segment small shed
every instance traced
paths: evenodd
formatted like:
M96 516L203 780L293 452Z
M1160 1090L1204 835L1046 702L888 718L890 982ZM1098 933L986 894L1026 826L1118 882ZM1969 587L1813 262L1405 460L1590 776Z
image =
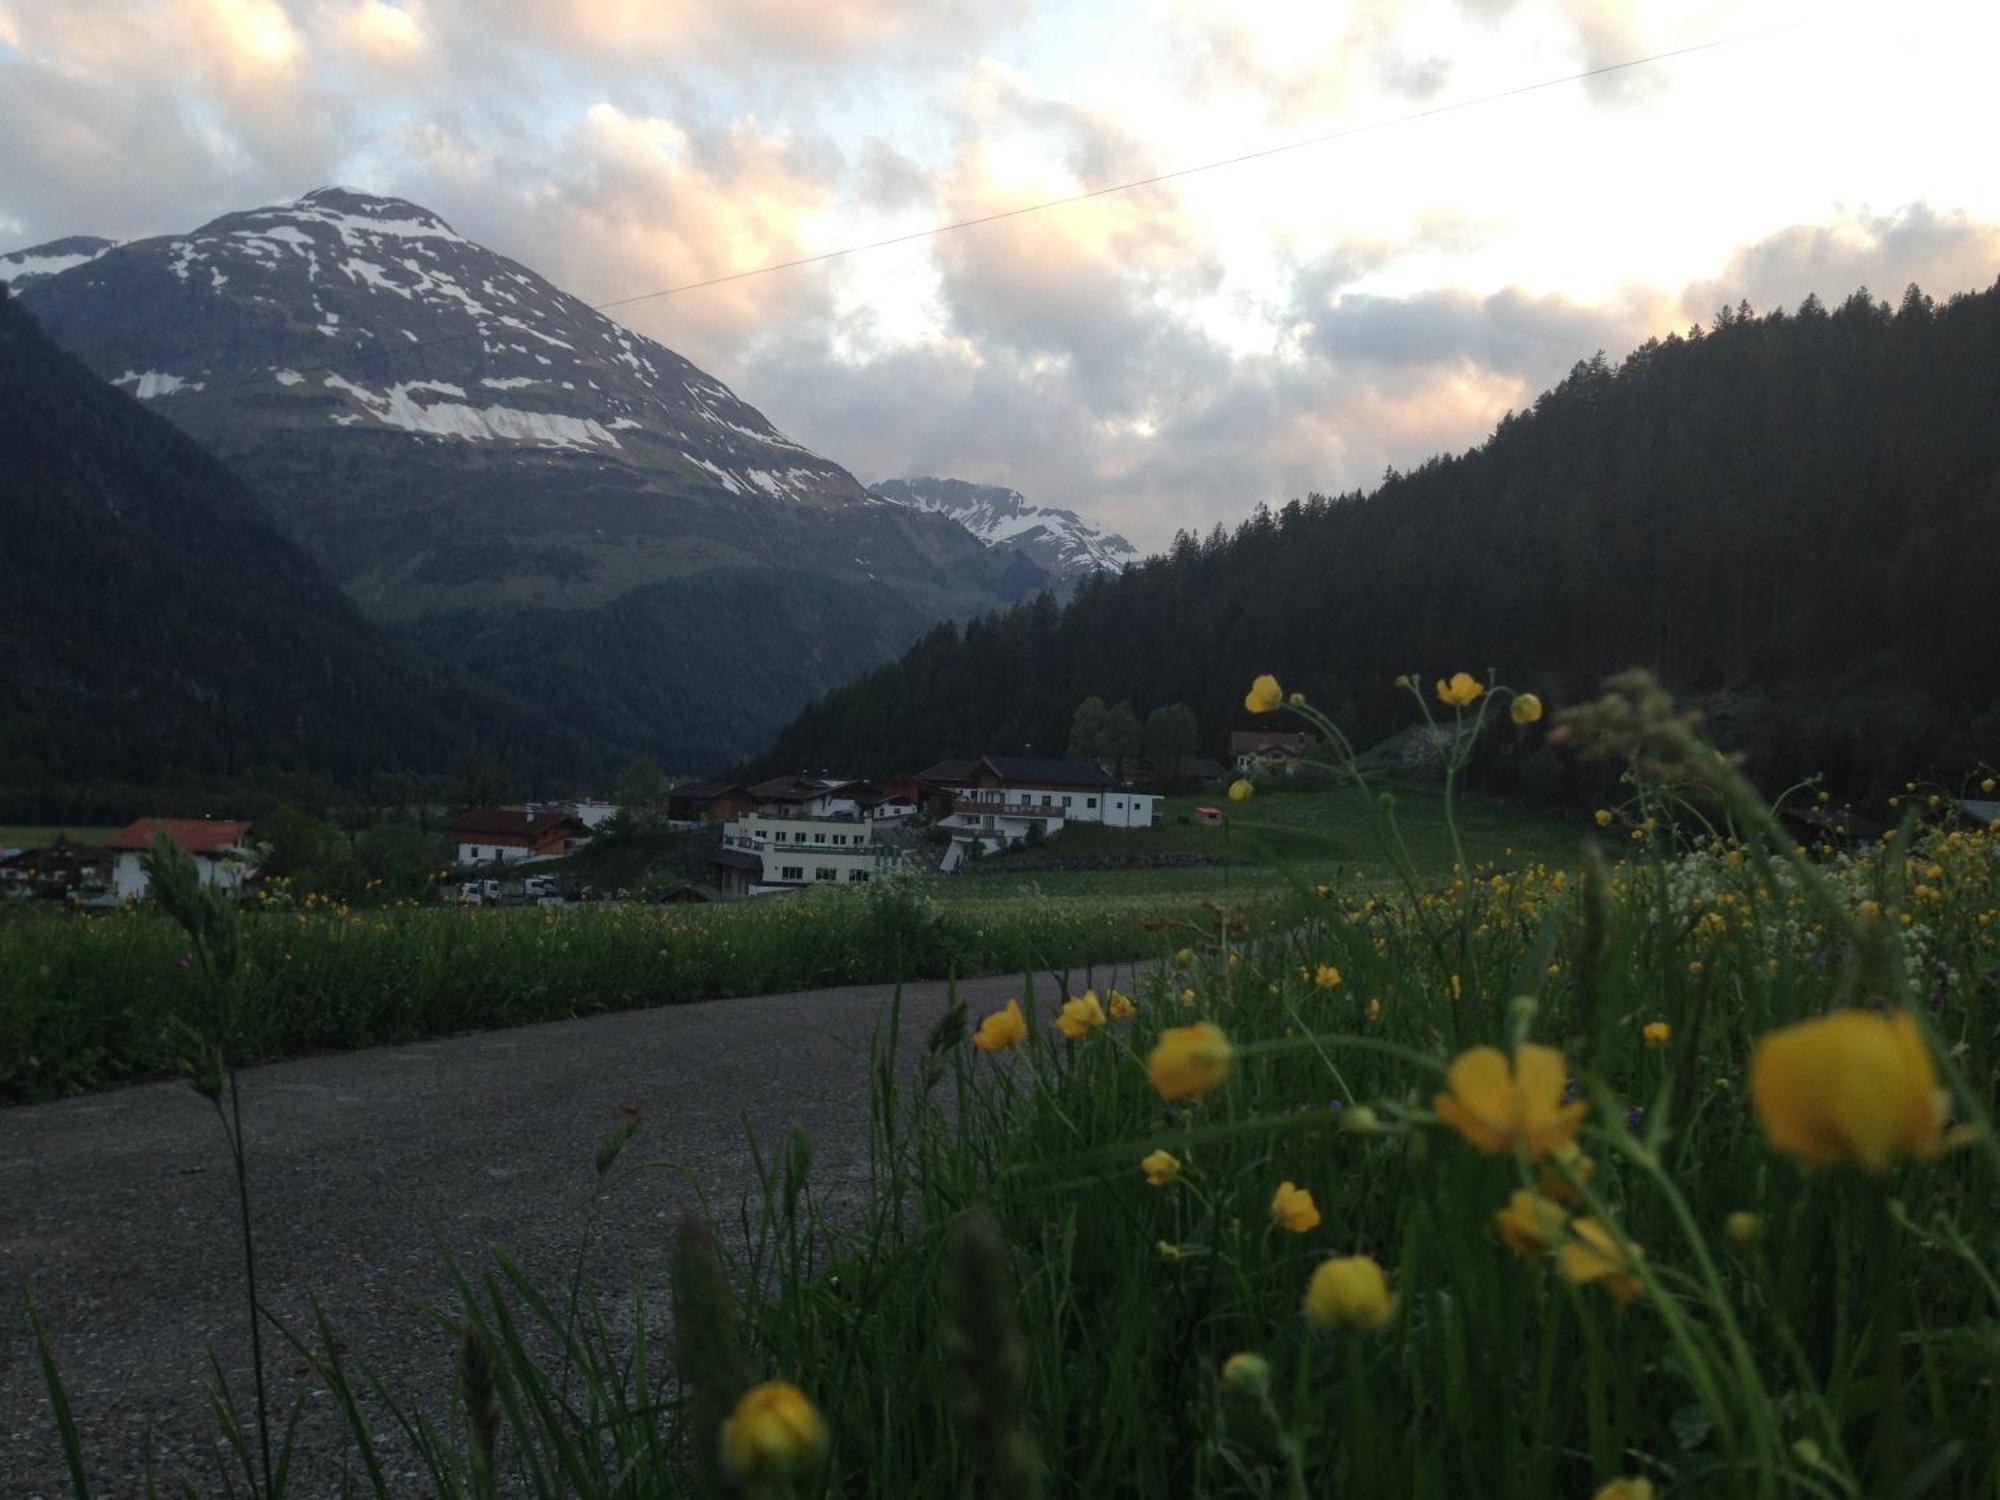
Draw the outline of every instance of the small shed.
M1202 805L1195 808L1195 816L1198 823L1206 825L1220 825L1224 819L1220 808L1210 805Z

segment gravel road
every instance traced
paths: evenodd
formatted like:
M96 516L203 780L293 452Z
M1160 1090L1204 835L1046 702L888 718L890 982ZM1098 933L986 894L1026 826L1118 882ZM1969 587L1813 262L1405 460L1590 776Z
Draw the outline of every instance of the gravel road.
M865 1191L868 1145L866 1061L871 1034L887 1020L891 989L879 984L686 1005L255 1067L242 1080L262 1289L266 1304L297 1327L314 1288L353 1360L374 1365L394 1387L449 1393L455 1348L405 1301L445 1297L434 1234L476 1263L489 1243L503 1243L543 1286L566 1284L595 1177L592 1151L628 1105L644 1119L634 1153L679 1163L687 1173L649 1172L602 1201L589 1257L590 1276L619 1306L640 1282L662 1289L670 1228L700 1187L723 1215L752 1181L745 1128L771 1143L796 1124L813 1136L815 1190L837 1201ZM99 1495L141 1494L148 1450L163 1481L180 1472L216 1488L201 1428L210 1349L246 1393L249 1365L235 1199L223 1134L209 1103L176 1082L0 1111L0 1261L8 1272L0 1324L0 1496L68 1495L70 1490L17 1288L24 1274L54 1344ZM280 1409L305 1400L307 1456L325 1464L340 1439L325 1397L312 1388L296 1355L265 1340ZM909 1055L946 1006L945 985L906 986L902 1030ZM960 982L975 1017L1019 991L1017 977ZM299 1492L332 1493L324 1479Z

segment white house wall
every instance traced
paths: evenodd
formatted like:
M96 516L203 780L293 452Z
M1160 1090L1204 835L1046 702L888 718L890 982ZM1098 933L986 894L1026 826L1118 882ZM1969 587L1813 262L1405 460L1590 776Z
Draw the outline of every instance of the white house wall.
M473 865L492 862L509 863L527 858L533 851L527 847L521 846L474 842L461 842L458 846L458 864L463 865Z
M219 859L208 854L195 854L193 858L201 884L233 893L239 892L251 867L240 854ZM140 899L149 892L149 880L141 864L143 855L134 851L123 851L117 854L113 869L113 893L119 901Z

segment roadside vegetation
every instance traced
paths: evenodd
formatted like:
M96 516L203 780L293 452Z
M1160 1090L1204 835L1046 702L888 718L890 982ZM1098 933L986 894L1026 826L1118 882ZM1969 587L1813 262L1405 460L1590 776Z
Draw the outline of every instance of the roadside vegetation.
M386 823L352 838L333 824L283 808L263 825L273 879L244 914L238 988L248 1002L238 1055L245 1063L628 1009L830 985L1017 971L1056 974L1075 966L1157 957L1207 930L1221 908L1240 920L1276 921L1317 884L1362 885L1388 866L1351 794L1277 794L1230 808L1233 829L1184 826L1102 834L1156 850L1217 850L1232 863L1169 869L1047 870L951 877L905 877L868 886L705 906L627 904L491 909L436 903L436 878L450 841L409 823ZM0 909L0 1102L37 1099L172 1074L172 1024L199 996L184 933L152 902L87 918L56 910ZM632 895L676 886L677 832L640 832L595 843L537 871ZM1492 804L1475 804L1465 834L1480 858L1508 866L1575 848L1572 830ZM1449 867L1439 797L1418 792L1406 805L1412 849L1428 871ZM1072 852L1066 834L1045 856Z
M758 1177L679 1230L668 1294L605 1300L629 1311L616 1324L526 1280L498 1250L491 1267L457 1267L432 1389L392 1397L387 1423L367 1417L335 1328L287 1331L349 1420L351 1490L384 1497L407 1460L438 1495L793 1495L1583 1497L1610 1499L1989 1496L1999 1490L2000 1152L1991 1123L2000 999L2000 835L1904 809L1905 824L1876 842L1806 848L1646 678L1632 675L1558 724L1571 749L1626 768L1578 865L1479 865L1447 816L1454 866L1429 873L1406 861L1372 893L1327 882L1289 911L1215 922L1126 993L1063 990L1028 972L1016 1001L984 1015L948 1012L910 1070L885 1052L874 1071L872 1193L859 1211L818 1198L809 1140L764 1143ZM230 916L178 912L220 1031L189 1052L191 1076L222 1112L243 997ZM258 1495L284 1491L282 1421L242 1382L217 1392L219 1486ZM1538 734L1539 701L1462 675L1435 685L1449 716L1478 730L1498 714ZM644 1132L629 1118L597 1151L606 1190L638 1179ZM1248 701L1336 728L1264 677ZM64 1411L50 1331L52 1410ZM79 1493L91 1462L68 1444ZM672 1301L672 1356L656 1308ZM1378 800L1391 848L1407 844Z

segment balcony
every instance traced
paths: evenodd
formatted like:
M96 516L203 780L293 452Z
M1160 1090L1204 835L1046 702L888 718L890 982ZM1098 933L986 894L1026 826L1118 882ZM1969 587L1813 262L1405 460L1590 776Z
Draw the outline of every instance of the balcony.
M1000 816L1012 818L1045 818L1064 819L1075 815L1077 808L1064 808L1060 803L1052 805L1037 803L1008 803L981 801L974 799L954 799L953 812L963 814Z

